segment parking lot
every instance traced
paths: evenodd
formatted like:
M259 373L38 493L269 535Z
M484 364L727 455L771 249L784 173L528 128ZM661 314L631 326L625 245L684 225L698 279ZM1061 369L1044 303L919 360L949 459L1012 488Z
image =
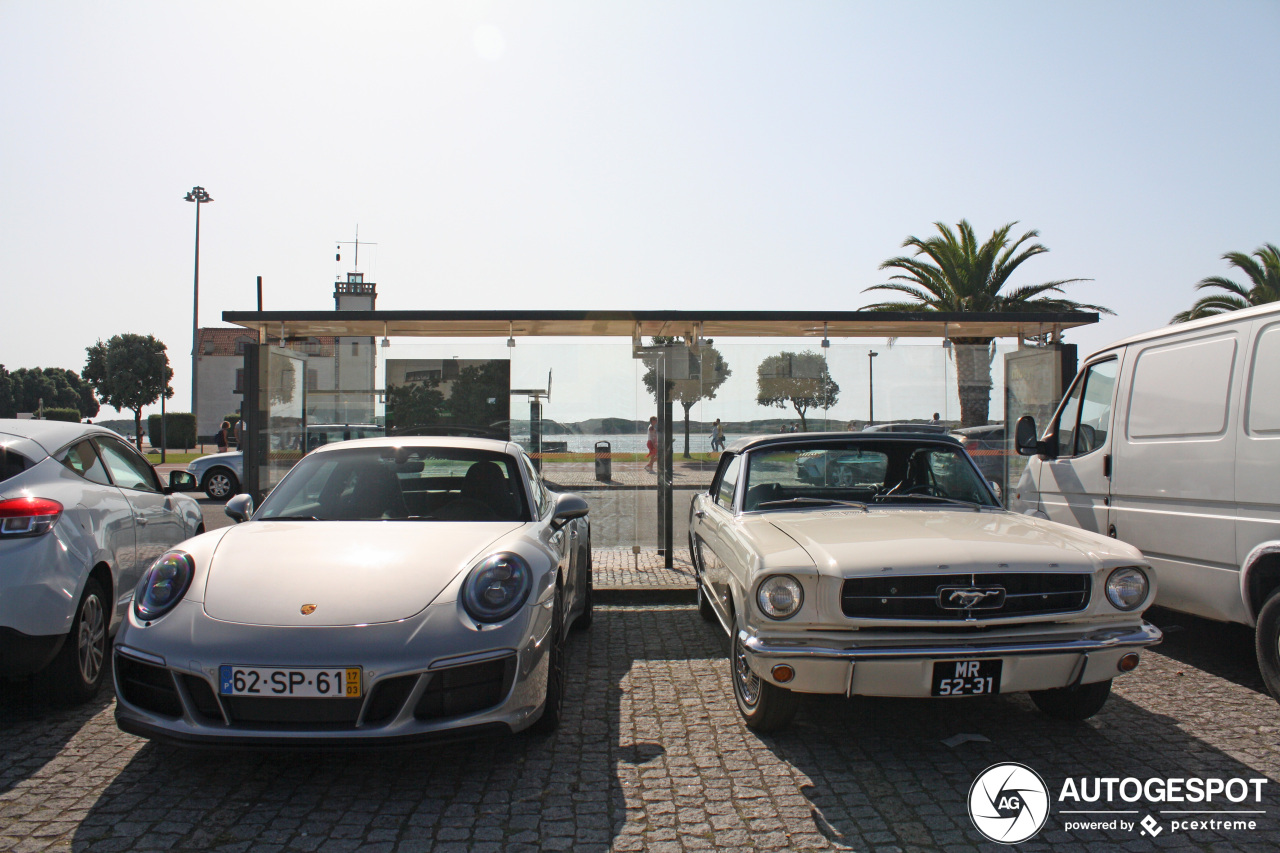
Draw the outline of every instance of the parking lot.
M146 742L116 730L109 691L84 709L52 709L24 683L5 683L0 701L0 850L494 850L903 850L997 848L976 832L965 808L970 786L978 773L995 762L1016 761L1034 768L1055 793L1067 777L1265 777L1263 804L1231 807L1261 810L1255 831L1162 831L1154 839L1134 831L1063 831L1066 819L1055 806L1043 829L1023 849L1274 849L1279 843L1280 707L1262 691L1245 632L1158 610L1150 616L1169 633L1135 674L1119 681L1103 713L1083 724L1056 723L1038 713L1023 695L950 701L814 699L804 703L793 727L779 736L757 737L741 724L733 701L723 643L691 606L601 607L592 630L573 635L567 718L557 734L543 739L519 736L411 750L370 753L193 752ZM1139 820L1161 805L1120 805Z

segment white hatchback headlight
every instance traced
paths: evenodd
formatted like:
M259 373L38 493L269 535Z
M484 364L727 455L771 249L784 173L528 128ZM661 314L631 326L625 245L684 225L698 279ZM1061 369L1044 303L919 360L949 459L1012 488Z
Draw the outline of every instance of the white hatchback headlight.
M1105 587L1107 598L1113 606L1122 611L1131 611L1138 607L1147 597L1149 585L1146 575L1137 567L1124 567L1114 570L1108 577Z
M767 616L774 619L786 619L798 612L803 602L803 590L798 581L789 575L774 575L765 579L759 586L757 592L757 602L762 612Z

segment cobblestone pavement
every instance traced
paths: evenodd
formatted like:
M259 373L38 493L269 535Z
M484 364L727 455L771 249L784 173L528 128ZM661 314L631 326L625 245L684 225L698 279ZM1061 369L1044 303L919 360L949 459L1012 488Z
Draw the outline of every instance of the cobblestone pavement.
M597 588L630 588L675 587L693 589L695 585L694 572L687 548L673 549L672 555L673 569L665 568L665 558L655 549L642 549L637 552L632 549L592 549L593 585Z
M1132 831L1066 831L1058 809L1024 850L1276 849L1280 842L1278 706L1262 692L1248 652L1247 634L1173 614L1155 613L1157 624L1182 628L1117 687L1103 713L1084 724L1057 723L1038 714L1025 696L943 701L806 699L792 728L777 736L757 737L742 726L734 706L722 639L691 607L615 607L599 609L593 628L572 638L567 716L558 734L540 739L523 735L420 750L368 753L193 752L149 743L117 731L108 695L75 712L51 709L26 685L0 681L0 850L413 851L636 850L1008 850L981 840L967 816L965 802L975 775L996 762L1017 761L1036 769L1055 793L1067 777L1267 777L1257 831L1163 831L1154 840ZM1137 820L1162 806L1142 802L1135 807ZM951 747L943 741L957 735L982 736Z

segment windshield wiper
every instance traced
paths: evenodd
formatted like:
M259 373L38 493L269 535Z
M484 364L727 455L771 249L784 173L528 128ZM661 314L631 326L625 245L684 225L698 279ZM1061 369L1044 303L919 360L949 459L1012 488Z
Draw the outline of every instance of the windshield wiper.
M976 511L982 510L982 505L976 502L956 498L916 493L907 493L903 494L889 494L877 496L876 503L886 503L901 500L923 500L956 504L971 507Z
M865 512L869 511L866 503L826 498L800 496L785 499L766 501L756 504L756 509L803 505L837 505L861 509Z

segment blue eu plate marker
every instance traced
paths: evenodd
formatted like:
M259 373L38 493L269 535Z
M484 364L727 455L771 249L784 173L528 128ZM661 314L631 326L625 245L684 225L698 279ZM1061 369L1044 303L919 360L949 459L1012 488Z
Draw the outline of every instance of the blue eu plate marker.
M224 665L220 667L220 677L221 685L220 692L223 694L229 694L233 693L232 673L232 667L228 665Z

